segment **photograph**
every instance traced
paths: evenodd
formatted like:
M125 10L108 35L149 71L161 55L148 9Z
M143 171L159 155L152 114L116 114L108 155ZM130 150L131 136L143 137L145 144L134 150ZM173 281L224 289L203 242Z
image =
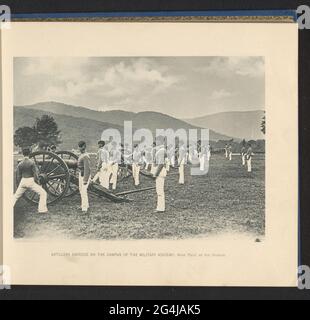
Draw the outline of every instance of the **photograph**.
M28 57L17 56L13 58L14 133L12 149L14 153L14 240L119 240L147 240L234 239L255 243L264 242L266 234L265 159L266 122L269 116L265 111L266 91L265 56L134 56Z

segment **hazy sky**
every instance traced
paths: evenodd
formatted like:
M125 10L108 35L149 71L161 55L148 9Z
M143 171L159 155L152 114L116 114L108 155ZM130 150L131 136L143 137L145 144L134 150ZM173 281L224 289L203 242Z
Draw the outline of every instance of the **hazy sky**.
M153 111L162 112L180 118L191 118L224 111L236 111L264 109L265 105L265 66L263 57L190 57L104 58L55 58L14 58L14 105L27 105L45 101L55 101L73 105L83 106L97 110L111 110L118 109L135 112L146 111Z

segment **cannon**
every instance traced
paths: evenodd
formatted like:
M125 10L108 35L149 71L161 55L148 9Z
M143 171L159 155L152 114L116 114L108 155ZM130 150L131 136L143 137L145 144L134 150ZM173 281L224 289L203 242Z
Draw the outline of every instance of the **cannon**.
M79 187L78 168L77 164L78 160L78 156L72 152L66 151L59 151L55 153L47 151L36 151L29 156L34 161L39 171L38 173L41 186L45 189L48 195L47 203L52 204L56 203L66 197L71 197L75 195L79 192ZM105 198L117 203L130 202L131 200L126 197L128 194L155 189L154 187L137 190L127 191L116 194L104 188L99 184L91 182L89 186L89 192L94 195ZM29 202L36 205L39 201L39 196L34 192L28 189L23 196ZM124 168L120 167L119 174L120 180L127 178L128 174L124 174ZM144 173L146 177L151 175ZM131 171L130 165L128 170Z

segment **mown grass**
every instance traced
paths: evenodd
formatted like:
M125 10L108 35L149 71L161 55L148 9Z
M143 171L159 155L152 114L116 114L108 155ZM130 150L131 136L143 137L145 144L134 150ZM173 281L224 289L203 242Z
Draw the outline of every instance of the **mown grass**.
M106 199L90 196L91 208L87 216L80 211L80 200L79 195L65 199L49 208L49 212L46 216L39 215L36 211L36 207L32 206L22 199L16 205L14 215L14 237L19 238L113 240L142 239L183 239L205 237L226 233L240 233L249 235L255 239L265 235L265 155L255 155L253 161L253 172L248 174L241 164L240 156L234 156L231 163L221 155L214 155L211 160L209 173L205 176L191 176L188 167L186 171L186 183L183 187L178 184L177 170L173 170L166 180L166 196L167 212L163 214L153 213L156 206L156 191L149 191L130 195L132 203L115 204ZM117 191L134 190L131 177L119 184ZM141 188L152 186L156 182L142 177Z

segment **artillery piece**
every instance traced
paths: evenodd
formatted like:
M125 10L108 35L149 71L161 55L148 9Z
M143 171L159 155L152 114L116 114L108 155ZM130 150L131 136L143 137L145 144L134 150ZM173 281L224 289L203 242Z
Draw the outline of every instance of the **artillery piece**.
M46 190L48 197L47 204L53 204L58 202L65 197L71 197L75 195L79 192L79 187L78 168L77 164L78 160L78 156L72 152L66 151L59 151L55 153L47 151L38 151L31 154L30 157L35 163L39 171L39 178L41 186ZM155 189L155 187L122 192L123 193L116 194L104 188L99 184L91 182L89 186L89 192L97 196L106 198L113 202L119 203L131 201L125 196L133 193ZM39 196L34 192L28 189L23 196L29 202L36 205L39 201ZM123 174L123 168L120 168L119 175L121 180L128 176ZM151 176L150 174L144 173L145 176Z

